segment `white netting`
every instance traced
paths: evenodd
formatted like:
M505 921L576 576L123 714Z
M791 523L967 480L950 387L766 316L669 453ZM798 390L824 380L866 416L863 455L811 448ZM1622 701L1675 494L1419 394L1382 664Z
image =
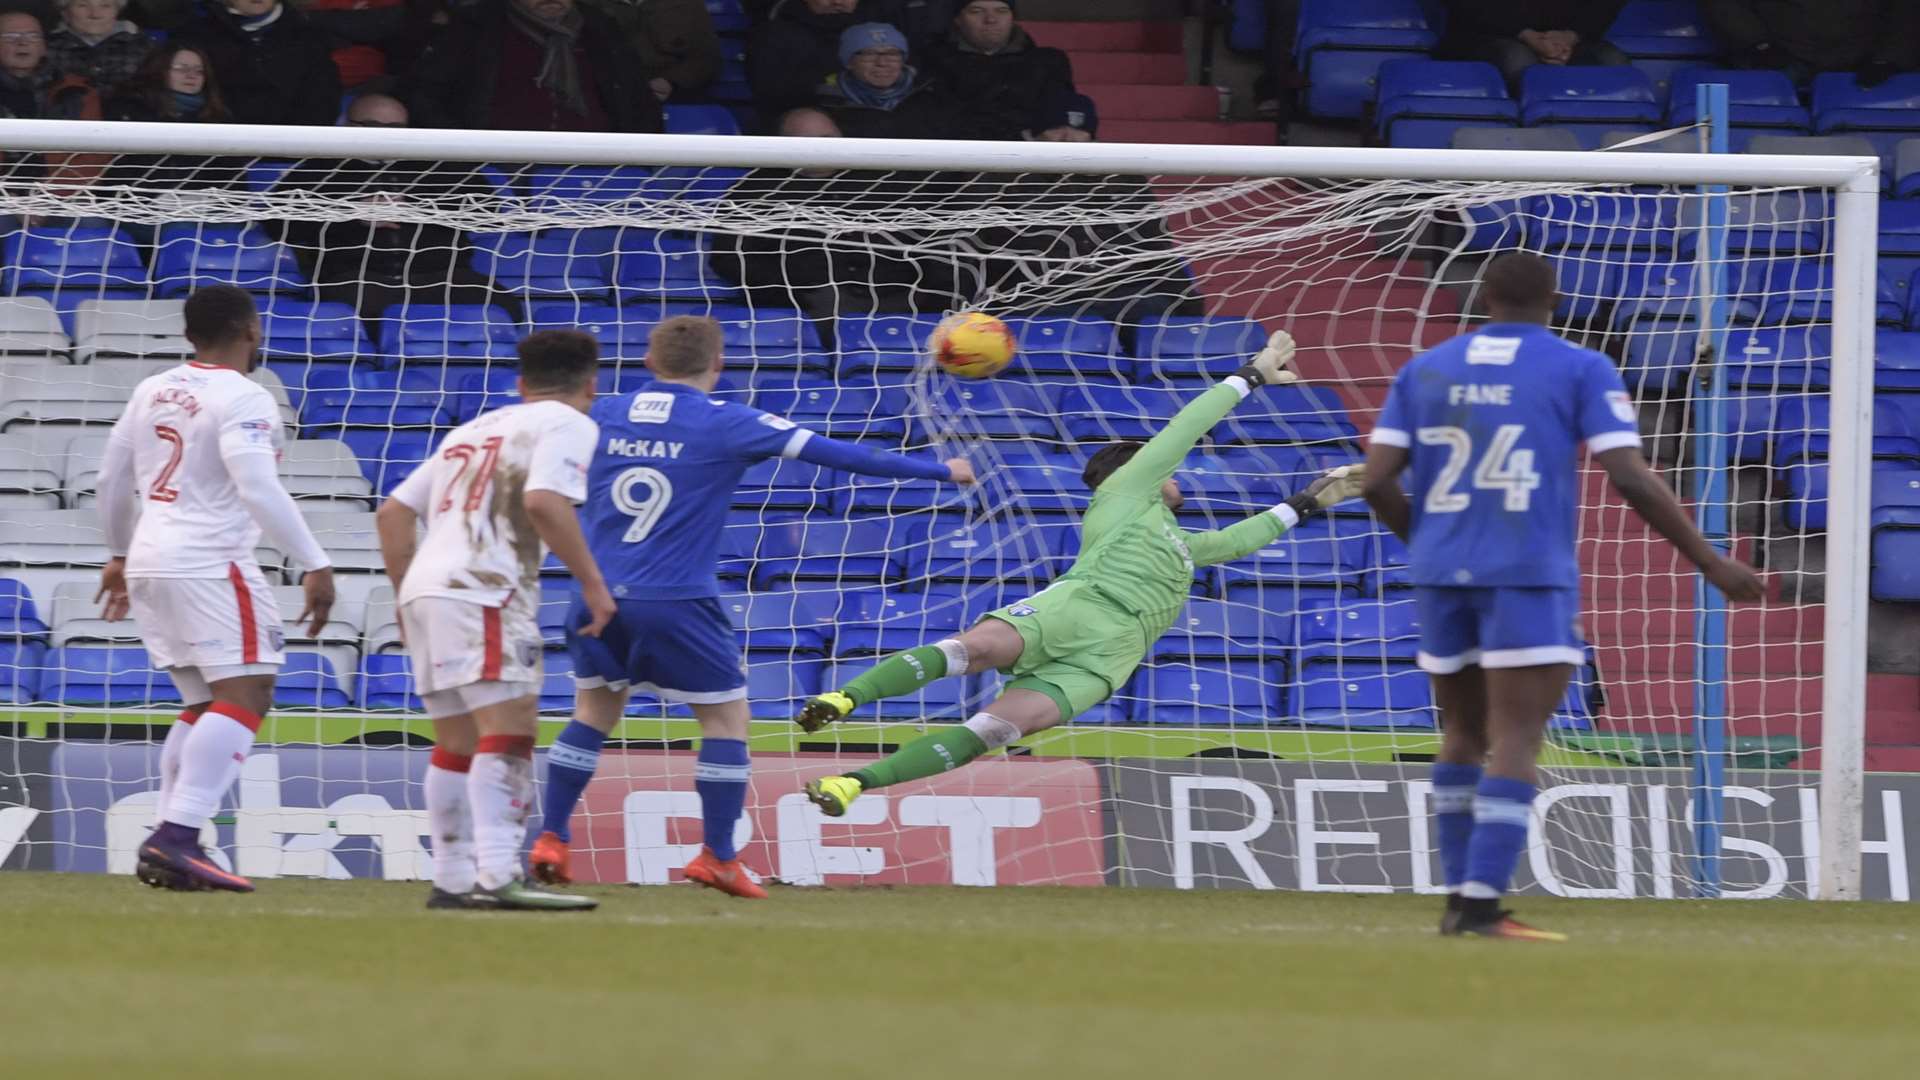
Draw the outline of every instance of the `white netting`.
M458 421L512 399L512 343L532 328L581 325L603 342L606 392L638 386L649 327L683 310L715 315L728 333L723 394L872 446L968 455L985 477L978 491L865 481L790 461L750 472L721 539L723 587L741 628L758 726L748 865L791 881L1103 882L1370 889L1433 883L1425 783L1437 729L1416 649L1402 547L1355 502L1247 559L1199 573L1188 614L1113 701L1014 755L860 801L854 818L828 824L794 794L807 776L840 769L989 700L999 679L950 680L814 738L783 723L805 694L836 685L886 651L935 639L1063 573L1076 549L1081 464L1105 440L1151 436L1184 399L1239 364L1277 327L1294 333L1304 385L1258 393L1221 424L1181 471L1189 527L1214 528L1270 506L1329 466L1356 459L1394 371L1411 355L1470 326L1477 269L1492 252L1524 247L1553 255L1567 293L1559 330L1622 361L1655 459L1690 501L1705 455L1706 384L1692 372L1705 290L1693 258L1704 199L1690 190L1579 184L702 169L100 156L55 162L23 157L0 182L0 498L6 502L0 593L12 614L0 676L18 706L6 766L18 781L16 863L125 870L155 762L170 686L147 668L131 625L99 622L90 604L102 545L90 501L100 436L139 377L183 354L177 300L197 283L235 281L263 298L269 381L299 433L283 470L341 569L341 608L320 636L287 626L297 661L222 834L223 849L250 873L411 876L418 868L421 755L395 748L423 732L370 525L374 503ZM1833 214L1822 191L1736 190L1729 273L1729 500L1737 550L1776 574L1773 599L1732 615L1726 653L1728 889L1805 891L1820 720L1821 560ZM1700 675L1694 574L1586 470L1579 532L1592 656L1555 725L1541 836L1521 881L1645 896L1691 893L1690 769ZM688 719L640 701L581 808L575 855L589 879L665 881L697 840ZM922 346L941 314L973 308L1008 320L1022 358L998 379L958 382L930 372ZM565 652L550 652L544 700L558 726L571 699ZM557 646L567 581L548 578L549 641Z

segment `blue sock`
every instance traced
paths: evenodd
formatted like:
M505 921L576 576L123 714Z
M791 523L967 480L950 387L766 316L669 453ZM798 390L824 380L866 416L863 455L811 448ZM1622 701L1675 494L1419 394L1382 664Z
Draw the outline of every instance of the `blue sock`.
M734 841L735 826L743 811L751 769L747 744L744 740L703 738L697 757L695 788L702 801L705 845L722 861L731 860L737 857Z
M1527 842L1529 817L1536 790L1530 783L1502 777L1488 776L1479 783L1473 805L1474 825L1467 858L1467 872L1461 895L1470 899L1491 899L1507 892L1515 865Z
M547 773L542 802L542 828L571 843L570 821L584 789L594 776L606 735L574 719L563 730L549 749L547 757Z
M1457 891L1466 879L1469 847L1474 828L1473 805L1475 789L1482 777L1482 768L1476 765L1435 763L1432 774L1432 803L1445 884L1450 891Z

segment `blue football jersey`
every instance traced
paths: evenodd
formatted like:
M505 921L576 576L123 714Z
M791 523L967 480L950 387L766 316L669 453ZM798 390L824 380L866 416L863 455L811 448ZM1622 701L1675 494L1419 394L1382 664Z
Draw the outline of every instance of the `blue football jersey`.
M1409 450L1408 489L1412 505L1411 576L1417 586L1579 586L1575 544L1580 488L1576 468L1581 443L1594 452L1641 444L1634 405L1619 374L1606 355L1567 343L1545 327L1529 324L1491 324L1440 345L1410 361L1397 376L1371 439Z
M723 526L738 481L747 469L765 458L795 454L811 433L781 418L741 404L714 400L690 387L659 382L633 392L597 401L591 415L600 425L600 440L589 470L588 493L582 516L586 539L614 596L619 599L676 599L715 596L720 592L715 575Z

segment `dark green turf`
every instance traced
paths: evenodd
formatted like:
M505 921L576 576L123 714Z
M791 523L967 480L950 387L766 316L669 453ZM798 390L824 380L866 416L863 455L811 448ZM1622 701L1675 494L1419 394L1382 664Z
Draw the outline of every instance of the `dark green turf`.
M776 889L770 902L737 902L689 887L595 887L603 908L587 915L427 913L423 883L265 881L255 896L159 894L120 877L0 874L0 1074L9 1077L595 1077L967 1078L1057 1077L1639 1080L1646 1078L1900 1078L1920 1067L1920 911L1906 905L1828 905L1788 902L1525 902L1525 915L1576 936L1571 946L1538 946L1436 939L1434 898L1066 889Z

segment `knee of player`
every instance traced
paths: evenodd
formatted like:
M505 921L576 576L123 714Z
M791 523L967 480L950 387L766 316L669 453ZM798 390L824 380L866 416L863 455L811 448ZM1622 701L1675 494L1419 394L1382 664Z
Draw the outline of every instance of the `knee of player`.
M965 665L961 669L952 665L957 656L949 652L949 674L971 673L1008 667L1018 660L1024 648L1024 642L1018 631L999 619L987 618L955 639L939 643L944 646L951 642L964 652Z

